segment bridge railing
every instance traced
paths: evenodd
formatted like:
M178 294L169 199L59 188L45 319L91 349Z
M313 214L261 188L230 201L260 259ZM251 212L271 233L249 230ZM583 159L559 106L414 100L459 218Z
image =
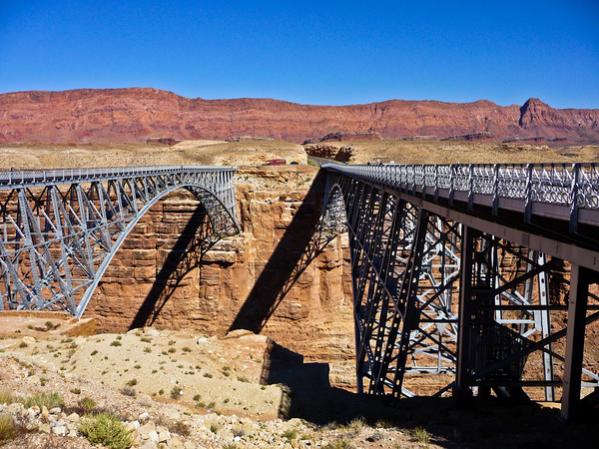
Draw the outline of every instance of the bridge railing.
M25 186L78 181L84 182L105 179L111 179L123 177L140 176L153 176L163 174L168 174L211 173L222 172L233 173L235 168L227 167L205 166L150 166L146 167L121 167L87 168L58 169L46 170L4 171L0 172L0 189L12 188L21 185Z
M580 212L599 211L599 163L551 164L493 164L411 165L353 165L323 164L325 169L346 174L377 184L411 193L427 194L446 198L452 201L456 199L467 201L469 205L480 203L495 208L502 206L510 209L523 210L528 214L533 213L533 204L539 213L539 207L545 207L548 216L556 218L569 218L575 227Z

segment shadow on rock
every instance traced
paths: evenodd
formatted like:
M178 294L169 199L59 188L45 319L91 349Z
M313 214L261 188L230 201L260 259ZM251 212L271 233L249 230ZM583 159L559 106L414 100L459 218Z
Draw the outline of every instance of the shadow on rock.
M503 448L540 449L580 447L588 447L594 425L599 417L597 411L590 412L580 424L567 424L559 420L559 409L546 407L534 402L516 405L506 403L493 398L482 401L474 401L468 409L457 409L452 397L433 398L429 397L404 398L399 401L391 401L387 398L362 395L329 385L329 364L305 362L303 356L273 343L263 375L264 383L280 383L289 387L289 399L282 413L289 418L300 418L319 425L358 427L365 424L375 427L396 427L414 436L415 442L419 433L429 435L431 443L450 448Z

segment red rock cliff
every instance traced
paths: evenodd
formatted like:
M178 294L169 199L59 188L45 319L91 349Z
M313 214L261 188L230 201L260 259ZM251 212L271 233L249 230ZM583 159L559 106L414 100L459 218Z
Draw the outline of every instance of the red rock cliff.
M333 133L350 134L376 133L385 138L395 138L421 136L444 138L471 135L482 135L498 139L566 139L572 142L599 142L599 110L555 109L537 99L530 99L522 106L500 106L488 101L479 101L471 103L446 103L434 101L411 101L393 100L377 103L346 106L313 106L268 99L243 99L221 100L188 99L169 92L153 89L130 88L97 90L86 89L57 92L36 91L0 94L0 142L33 142L56 143L83 142L131 142L157 138L192 139L202 138L223 139L239 136L270 137L300 142Z

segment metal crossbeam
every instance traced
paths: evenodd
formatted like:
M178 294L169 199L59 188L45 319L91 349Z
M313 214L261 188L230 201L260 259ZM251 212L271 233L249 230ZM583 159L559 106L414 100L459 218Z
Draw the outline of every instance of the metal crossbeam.
M209 246L221 238L238 232L233 181L234 170L230 168L164 166L160 167L50 170L40 171L0 172L0 309L27 310L65 310L78 317L82 316L102 276L124 240L144 214L164 196L178 189L184 189L190 192L201 202L209 216L211 235L205 244Z
M584 363L585 326L599 319L599 299L588 287L599 280L599 245L596 236L599 225L599 167L595 164L385 166L324 164L327 175L325 214L347 224L350 245L356 333L357 382L360 392L397 398L421 393L423 385L435 384L426 392L439 395L452 391L461 399L492 394L510 400L532 399L557 401L561 395L563 417L570 420L579 409L581 388L599 388L599 375ZM426 382L425 377L434 375L438 380ZM326 201L336 197L334 208Z

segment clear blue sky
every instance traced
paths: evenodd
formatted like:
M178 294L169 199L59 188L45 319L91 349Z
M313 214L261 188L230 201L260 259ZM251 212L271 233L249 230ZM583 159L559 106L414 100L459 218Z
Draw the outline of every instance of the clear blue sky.
M599 107L599 0L495 0L295 1L180 1L106 0L84 1L0 0L0 92L37 89L58 90L86 87L157 87L191 97L216 98L247 97L271 97L306 103L327 104L361 103L392 98L468 101L484 98L503 104L519 104L534 95L558 107Z

